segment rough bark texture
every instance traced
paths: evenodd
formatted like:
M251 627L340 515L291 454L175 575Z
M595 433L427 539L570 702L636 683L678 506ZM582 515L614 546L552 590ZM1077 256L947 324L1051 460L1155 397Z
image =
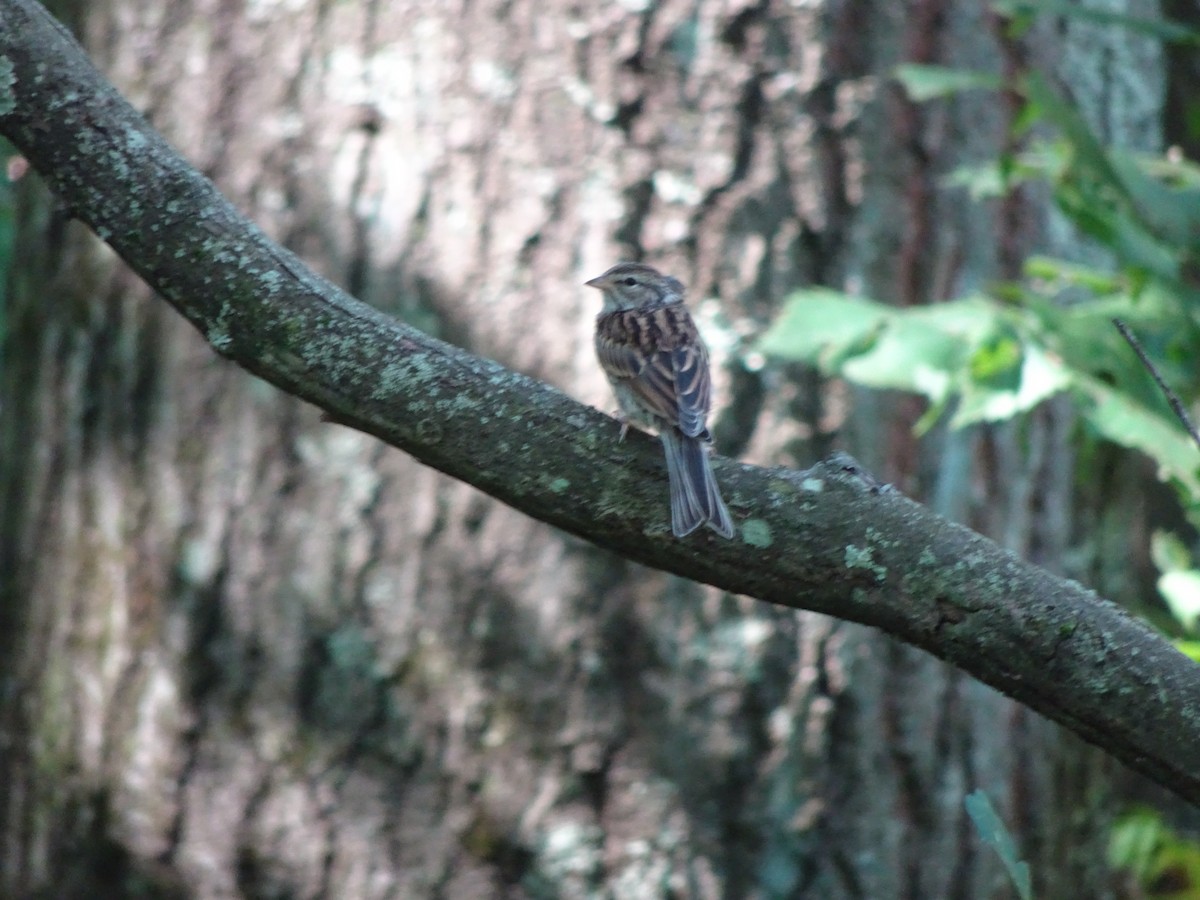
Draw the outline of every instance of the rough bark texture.
M998 865L975 841L961 798L984 787L1013 825L1044 896L1105 896L1100 862L1107 762L1055 728L945 666L858 627L741 600L641 569L565 537L287 399L220 360L93 239L29 184L22 189L20 269L11 279L2 379L4 536L5 733L0 819L7 893L227 896L640 896L1005 897ZM588 349L594 302L578 285L614 260L643 253L719 302L698 306L719 357L770 316L787 288L811 281L854 286L904 304L937 297L946 270L967 285L996 275L1011 234L937 185L962 150L945 132L970 132L985 150L1004 137L988 99L916 111L878 79L904 59L996 66L1008 47L968 3L663 4L551 10L549 4L136 2L107 0L65 11L100 66L244 211L325 274L376 306L605 407L611 405ZM728 365L720 388L736 403L716 434L755 461L788 461L783 442L821 447L831 417L789 381ZM887 450L875 467L917 494L927 491L907 405L875 413L862 403L848 432ZM992 533L1029 534L1029 507L1016 505ZM1061 567L1062 531L1035 547ZM1048 475L1010 441L1031 479ZM801 434L778 423L809 413ZM1051 59L1059 44L1021 49ZM1065 434L1054 419L1046 448Z

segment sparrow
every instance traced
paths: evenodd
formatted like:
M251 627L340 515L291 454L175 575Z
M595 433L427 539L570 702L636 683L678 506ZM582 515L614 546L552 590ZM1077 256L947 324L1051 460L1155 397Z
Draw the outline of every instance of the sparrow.
M630 424L657 432L665 450L674 536L685 537L704 523L725 538L733 538L734 527L715 480L709 461L710 436L705 423L711 406L711 383L707 350L684 303L684 286L680 281L641 263L620 263L585 284L603 292L604 305L596 320L595 349L600 363L614 391L623 415L621 440Z

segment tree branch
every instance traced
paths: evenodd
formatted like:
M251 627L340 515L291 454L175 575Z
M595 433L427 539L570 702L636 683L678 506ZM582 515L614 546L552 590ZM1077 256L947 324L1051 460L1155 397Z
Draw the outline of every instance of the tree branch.
M830 460L805 473L757 468L717 459L714 465L738 525L738 539L726 542L706 532L681 541L671 537L660 448L640 434L619 445L616 423L550 387L431 338L349 297L264 236L170 148L94 69L76 42L34 0L0 0L0 131L23 152L63 201L203 334L217 352L282 389L324 409L337 421L371 434L541 520L642 563L766 601L864 623L928 651L1048 716L1192 802L1200 802L1200 668L1139 622L1077 585L1022 562L990 541L873 482L845 458Z

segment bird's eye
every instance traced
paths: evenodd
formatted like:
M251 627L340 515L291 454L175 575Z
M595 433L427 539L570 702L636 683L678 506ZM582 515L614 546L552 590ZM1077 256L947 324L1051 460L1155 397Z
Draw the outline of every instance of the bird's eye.
M637 285L637 280L633 277L627 277L623 283L627 286L631 287Z

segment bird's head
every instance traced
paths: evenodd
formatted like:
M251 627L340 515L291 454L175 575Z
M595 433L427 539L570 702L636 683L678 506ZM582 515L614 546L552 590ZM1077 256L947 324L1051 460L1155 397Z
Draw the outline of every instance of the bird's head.
M670 276L665 276L651 266L639 263L619 263L600 275L586 282L587 286L593 287L603 292L606 311L651 307L682 301L684 294L684 288L681 282Z

